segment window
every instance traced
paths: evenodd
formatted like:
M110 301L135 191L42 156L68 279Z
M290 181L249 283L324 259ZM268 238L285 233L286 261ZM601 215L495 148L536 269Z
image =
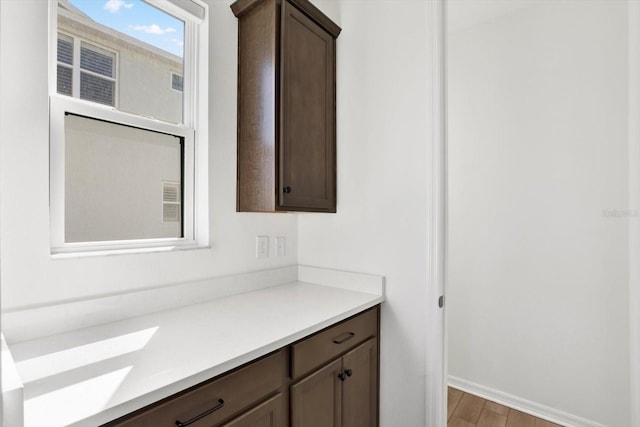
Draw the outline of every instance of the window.
M67 113L64 118L65 140L65 242L73 243L156 238L182 238L183 234L180 221L180 190L183 172L182 158L185 136L166 134ZM173 202L173 221L165 221L168 202ZM166 180L171 180L175 187L166 189Z
M57 41L57 92L63 94L73 96L73 91L72 85L73 79L73 38L59 33Z
M207 245L207 96L195 96L207 92L207 7L198 0L129 0L125 2L86 0L57 0L56 13L52 14L50 85L51 221L51 253L67 253L189 247ZM171 86L167 88L166 75L171 75Z
M171 85L172 89L181 92L183 91L183 76L173 73L171 73Z
M58 33L57 46L57 92L63 94L115 107L116 80L115 76L116 64L116 53L107 50L62 33ZM78 45L79 49L73 47Z
M171 222L176 223L180 222L181 214L180 182L164 182L162 191L163 191L162 209L163 217L162 221L167 223Z

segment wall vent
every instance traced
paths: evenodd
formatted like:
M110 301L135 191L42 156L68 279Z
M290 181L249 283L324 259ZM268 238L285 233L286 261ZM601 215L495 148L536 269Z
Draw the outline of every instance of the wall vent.
M181 206L180 183L174 182L162 182L162 223L175 222L181 222Z

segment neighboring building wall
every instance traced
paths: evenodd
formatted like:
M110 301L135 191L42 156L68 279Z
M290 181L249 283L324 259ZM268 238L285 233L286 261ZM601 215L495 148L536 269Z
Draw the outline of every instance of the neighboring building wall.
M176 56L111 29L62 9L59 9L58 31L74 36L103 48L117 53L116 67L116 107L121 111L141 114L147 116L174 123L181 122L183 105L182 92L171 89L171 72L183 75L182 59Z
M66 128L65 161L65 242L88 242L99 241L182 237L182 230L180 221L163 222L163 182L181 182L181 147L179 138L84 118L68 114L65 118ZM141 169L142 164L148 165Z
M448 317L449 373L454 377L607 426L630 426L628 244L629 220L627 192L627 1L553 1L539 0L535 5L449 35L449 222Z

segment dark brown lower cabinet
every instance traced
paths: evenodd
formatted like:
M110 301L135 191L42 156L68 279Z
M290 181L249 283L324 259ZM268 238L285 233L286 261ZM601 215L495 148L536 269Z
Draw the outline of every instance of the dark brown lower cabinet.
M380 306L376 306L227 373L190 388L104 425L103 427L338 427L378 427L379 363L378 343Z
M377 339L372 338L345 355L343 359L343 370L350 374L343 383L343 427L365 427L376 426L378 422L378 358Z
M231 421L223 425L223 427L286 427L285 408L285 400L282 394L280 393L265 402L246 412L242 415Z
M340 426L342 418L342 383L339 377L342 370L342 360L338 359L291 386L291 414L292 426L319 427Z
M288 352L286 348L241 367L233 371L195 386L107 424L110 427L215 427L219 426L286 427L288 423L286 400L281 396L287 393L288 379Z
M378 361L377 342L376 338L371 338L343 356L333 361L291 386L291 427L370 427L377 425L378 403Z

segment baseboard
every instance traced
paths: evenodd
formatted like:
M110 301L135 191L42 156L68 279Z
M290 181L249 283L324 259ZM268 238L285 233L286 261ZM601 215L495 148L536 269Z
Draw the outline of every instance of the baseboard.
M506 406L548 421L568 427L607 427L602 424L592 421L534 402L500 391L453 376L449 375L448 380L449 386Z

